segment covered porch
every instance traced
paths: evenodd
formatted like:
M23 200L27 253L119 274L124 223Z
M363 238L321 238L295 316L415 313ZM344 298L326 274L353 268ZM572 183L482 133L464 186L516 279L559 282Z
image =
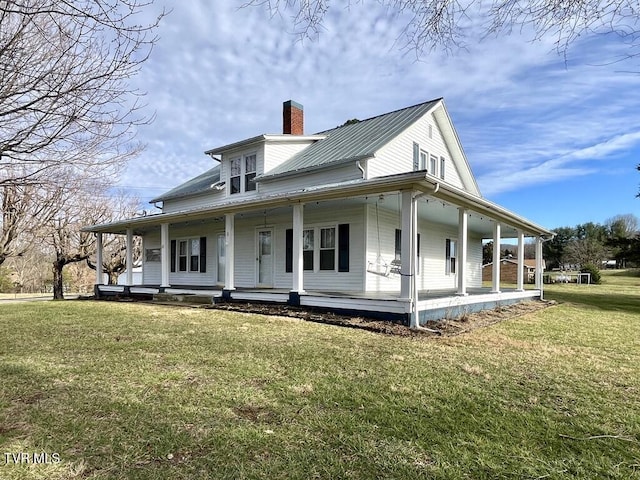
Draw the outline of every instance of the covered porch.
M430 320L450 318L511 303L542 298L542 241L549 232L494 204L449 185L443 185L424 171L388 177L346 182L243 201L239 200L189 211L165 213L86 228L96 233L98 248L96 265L102 265L102 234L109 233L126 235L129 261L133 236L157 231L158 280L135 286L128 270L124 286L102 285L102 271L97 268L96 295L155 295L162 293L209 296L212 301L272 302L399 321L417 329ZM535 238L537 271L534 288L525 291L523 275L517 278L516 288L501 291L499 249L494 252L493 287L483 289L477 279L478 258L469 259L471 240L476 257L480 239L492 239L497 246L502 238L517 238L518 260L523 262L525 237ZM223 245L226 264L206 283L180 282L175 270L175 230L188 225L196 225L219 238L218 248ZM323 208L334 213L334 272L318 272L322 261L316 244L315 272L306 271L304 233L309 220ZM273 236L269 239L283 246L287 228L286 262L281 248L280 260L269 259L271 267L281 276L269 284L263 281L270 274L268 268L263 272L259 259L262 243L256 243L255 250L242 250L240 245L248 245L247 233L237 225L259 220L261 228L254 227L253 235L271 230ZM395 258L387 257L384 272L375 261L375 231L385 214L393 198L396 234ZM438 275L443 276L446 264L446 283L429 280L432 269L424 252L420 257L420 234L422 230L424 246L426 231L443 228L454 241L447 243L447 254L440 252ZM347 247L343 249L341 213L349 208L361 208L361 225L346 223ZM238 281L238 272L247 273L239 264L255 254L257 263L254 282ZM315 276L324 278L322 286L308 279ZM377 249L380 257L380 234L378 230ZM267 213L279 221L267 222ZM438 239L444 251L444 237ZM394 246L386 244L387 254Z

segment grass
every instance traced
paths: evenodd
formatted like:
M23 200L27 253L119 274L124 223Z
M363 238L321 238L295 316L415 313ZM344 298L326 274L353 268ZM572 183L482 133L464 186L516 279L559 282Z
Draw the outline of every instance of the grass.
M0 305L0 455L0 479L321 478L434 478L443 479L640 478L640 277L607 275L603 285L551 285L546 296L561 302L556 306L454 338L400 338L285 318L129 303L47 302ZM15 463L7 453L48 453L48 463Z

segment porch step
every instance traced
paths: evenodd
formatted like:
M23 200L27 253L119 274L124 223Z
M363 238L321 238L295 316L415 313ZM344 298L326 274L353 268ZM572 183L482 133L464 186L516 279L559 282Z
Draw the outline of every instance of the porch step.
M174 302L194 304L212 304L213 300L212 295L186 294L164 293L158 293L153 296L153 300L160 302Z

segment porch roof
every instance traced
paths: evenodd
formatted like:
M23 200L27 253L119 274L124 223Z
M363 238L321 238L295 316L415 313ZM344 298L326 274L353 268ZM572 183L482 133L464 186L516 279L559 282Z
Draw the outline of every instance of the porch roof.
M450 185L442 184L435 178L423 171L417 171L370 179L362 179L304 188L290 192L259 196L249 199L230 199L217 205L187 210L126 219L114 222L84 227L83 231L106 233L124 234L127 229L142 229L167 223L174 223L189 220L200 220L232 213L240 213L292 205L298 203L325 201L376 195L386 192L404 190L415 190L435 199L482 214L496 221L503 222L532 236L552 236L552 232L494 203Z

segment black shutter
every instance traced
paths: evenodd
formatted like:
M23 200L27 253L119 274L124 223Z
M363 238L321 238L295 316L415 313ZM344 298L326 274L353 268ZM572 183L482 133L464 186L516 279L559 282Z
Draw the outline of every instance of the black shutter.
M293 272L293 229L287 229L286 232L285 260L285 271L289 273Z
M200 237L200 272L205 274L206 270L206 237Z
M175 273L176 269L176 263L177 245L176 240L171 240L171 266L170 271Z
M338 227L338 272L349 272L349 224L339 224Z

